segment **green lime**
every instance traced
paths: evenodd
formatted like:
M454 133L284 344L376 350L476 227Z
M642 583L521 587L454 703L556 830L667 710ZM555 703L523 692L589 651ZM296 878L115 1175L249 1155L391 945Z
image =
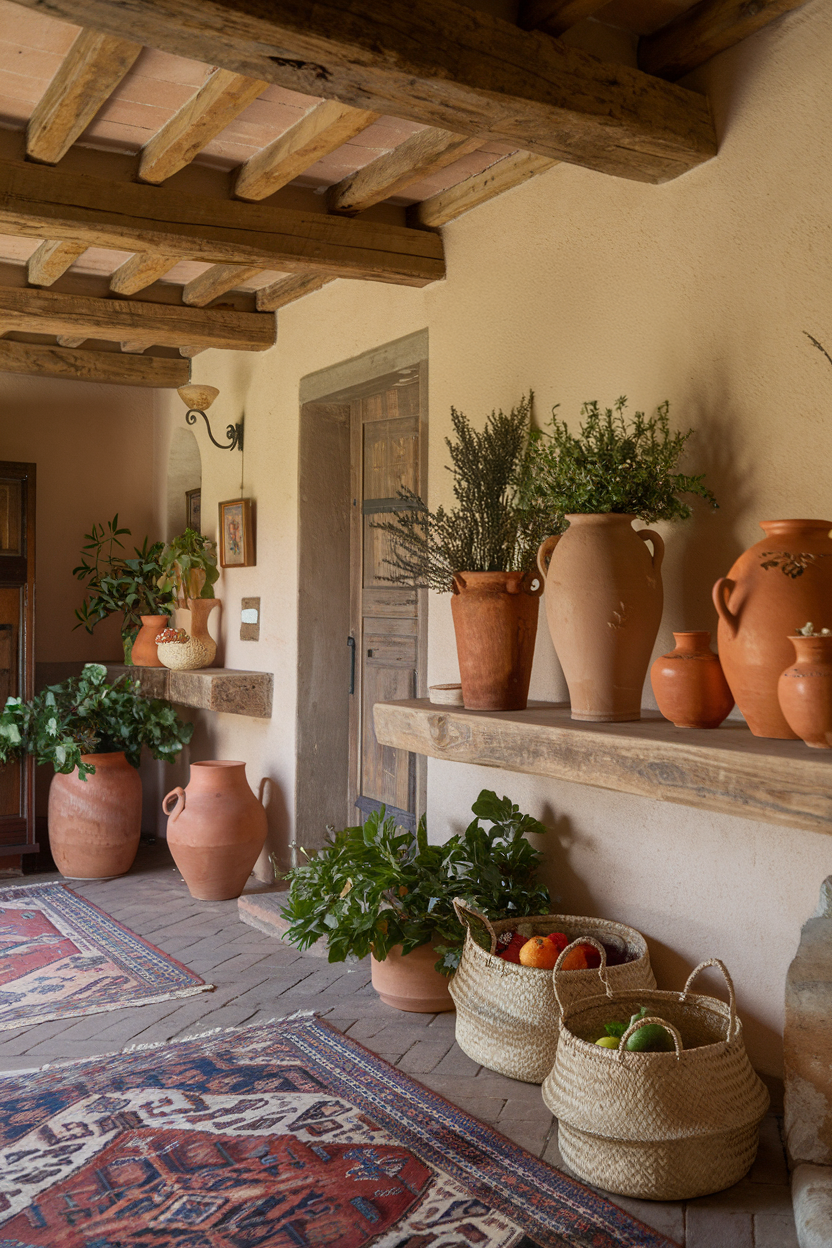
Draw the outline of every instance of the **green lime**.
M626 1046L627 1051L636 1052L662 1052L673 1051L675 1047L673 1037L665 1028L657 1024L648 1024L632 1034L627 1041Z
M603 1047L609 1049L618 1049L619 1045L619 1039L620 1038L608 1035L604 1035L595 1042L597 1046Z

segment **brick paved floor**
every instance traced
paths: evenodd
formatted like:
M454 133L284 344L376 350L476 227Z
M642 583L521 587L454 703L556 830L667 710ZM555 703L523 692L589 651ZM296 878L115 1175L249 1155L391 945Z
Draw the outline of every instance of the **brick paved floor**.
M134 1043L162 1042L223 1026L239 1026L310 1009L425 1084L555 1166L560 1166L555 1122L542 1101L539 1088L497 1075L469 1060L454 1044L454 1014L424 1015L402 1013L382 1004L372 990L368 965L336 966L297 952L239 921L236 901L210 903L193 901L162 843L141 847L133 872L119 880L71 884L80 893L215 985L216 991L188 998L0 1032L0 1071L14 1071L61 1059L77 1059L117 1050ZM686 1248L797 1248L779 1120L772 1115L764 1121L758 1161L744 1181L725 1192L686 1203L658 1203L612 1197L618 1203ZM26 882L44 882L61 877L40 875Z

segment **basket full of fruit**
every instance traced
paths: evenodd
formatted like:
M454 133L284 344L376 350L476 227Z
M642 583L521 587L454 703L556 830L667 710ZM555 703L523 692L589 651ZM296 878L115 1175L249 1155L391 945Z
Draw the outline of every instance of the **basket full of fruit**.
M526 1082L541 1083L552 1069L558 1040L557 1023L560 1008L554 994L552 971L564 948L571 946L569 957L560 965L559 988L563 1002L598 993L599 942L611 982L618 989L656 988L646 942L638 931L615 921L576 916L553 915L491 920L458 898L453 901L457 916L467 931L460 964L449 986L456 1006L456 1041L466 1054L489 1069Z

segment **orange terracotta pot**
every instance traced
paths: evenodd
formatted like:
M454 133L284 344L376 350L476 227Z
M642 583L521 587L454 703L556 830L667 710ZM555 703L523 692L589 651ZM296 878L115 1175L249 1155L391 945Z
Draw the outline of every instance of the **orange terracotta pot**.
M198 642L205 649L205 658L200 667L210 667L214 662L217 648L217 644L211 636L208 630L208 619L214 608L221 606L221 600L215 599L189 598L188 602L191 618L191 625L189 634L193 641Z
M459 572L454 574L451 606L455 632L464 707L476 710L523 710L527 704L539 610L537 599L542 591L542 583L536 573L510 572Z
M259 799L251 790L246 779L244 761L207 760L191 764L189 783L185 789L178 787L166 795L161 807L168 816L167 843L173 858L194 898L201 900L221 900L235 898L241 894L265 842L268 820L261 800L266 778L261 781Z
M734 700L722 670L719 659L710 648L711 632L703 631L673 632L676 648L657 659L651 667L651 682L659 709L663 716L679 727L705 729L713 729L720 725L734 706Z
M719 616L718 647L723 670L736 702L754 736L792 740L798 735L790 728L778 701L778 678L793 660L792 634L810 620L818 629L832 626L832 521L799 519L760 523L766 536L738 558L727 576L717 581L712 593Z
M163 665L157 654L156 637L162 630L168 626L169 617L164 615L141 615L142 625L133 644L131 655L132 664L137 666L162 667Z
M811 748L832 749L832 636L792 636L790 640L796 652L796 662L782 673L778 682L778 696L781 709L790 728Z
M643 686L662 615L663 591L660 572L664 549L663 539L650 529L633 530L633 515L601 513L568 515L569 527L563 535L548 537L538 551L538 565L545 582L545 602L550 633L569 689L573 720L620 723L640 719Z
M371 955L372 984L383 1002L402 1011L428 1013L448 1012L455 1008L448 987L449 980L434 968L438 955L432 945L426 944L402 956L402 945L394 946L383 961L378 961Z
M76 770L67 774L55 773L50 786L48 806L48 824L50 848L57 868L66 878L81 879L111 878L125 874L133 864L140 841L142 798L142 787L138 770L130 765L123 752L83 755L83 761L95 766L95 773L81 781Z

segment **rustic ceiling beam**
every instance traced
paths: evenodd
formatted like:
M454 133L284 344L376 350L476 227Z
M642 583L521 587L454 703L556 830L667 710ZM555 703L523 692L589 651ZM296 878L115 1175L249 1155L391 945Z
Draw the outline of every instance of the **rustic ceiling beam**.
M70 268L86 249L86 244L59 240L44 240L28 260L27 265L28 282L32 285L42 287L51 286L66 270Z
M179 257L140 252L134 254L114 271L110 280L110 289L114 294L131 295L151 285L162 277L179 262Z
M661 183L694 167L716 154L715 131L706 98L623 65L603 63L589 54L537 32L530 32L454 0L389 0L381 8L375 0L175 0L17 0L41 13L75 23L81 21L112 34L312 95L335 99L352 107L408 118L429 126L502 142L542 155L639 181Z
M216 298L262 272L262 268L258 266L243 267L235 265L215 265L184 285L182 296L183 303L189 306L203 307L209 304Z
M320 289L336 278L320 274L296 274L279 280L257 291L256 299L258 311L275 311L284 306Z
M557 37L579 22L591 16L607 4L609 0L522 0L518 16L518 24L525 29L538 29Z
M120 350L125 353L132 354L142 354L148 349L148 343L141 341L128 340L120 343Z
M56 340L59 346L70 348L80 347L87 340L87 336L81 337L77 337L66 335L58 335Z
M647 73L674 81L707 61L716 54L733 46L789 11L802 7L806 0L703 0L681 14L653 34L640 39L638 47L638 64Z
M336 101L322 101L270 144L249 158L238 170L233 193L242 199L259 200L270 195L293 180L318 161L343 145L378 119L378 113L351 108Z
M87 337L116 342L131 341L177 347L183 342L206 346L242 350L265 350L274 344L274 324L271 318L230 309L191 309L176 305L62 294L51 291L0 287L0 323L12 331L77 337L81 331Z
M411 205L407 214L408 223L413 226L438 228L485 202L555 166L559 163L527 152L517 152L504 157L483 171L448 189L437 193L426 200Z
M411 135L396 148L378 157L330 188L327 193L327 206L331 212L352 215L401 192L409 186L483 146L483 140L439 129L427 129Z
M203 85L145 145L141 151L138 175L143 181L155 184L161 183L191 162L198 153L262 93L269 84L225 69L215 69Z
M26 149L30 159L50 164L57 163L86 128L135 61L142 49L142 44L107 35L94 30L81 29L41 99L35 107L27 126Z
M19 373L30 375L55 377L65 380L79 380L146 387L177 388L187 383L189 376L189 366L185 359L125 356L117 352L94 350L73 350L55 346L19 342L2 339L0 343L0 372Z
M347 220L340 217L179 193L166 188L114 182L24 162L0 160L0 232L43 238L59 238L101 247L223 264L230 263L288 272L309 270L420 287L445 275L441 239L426 232L380 222Z

